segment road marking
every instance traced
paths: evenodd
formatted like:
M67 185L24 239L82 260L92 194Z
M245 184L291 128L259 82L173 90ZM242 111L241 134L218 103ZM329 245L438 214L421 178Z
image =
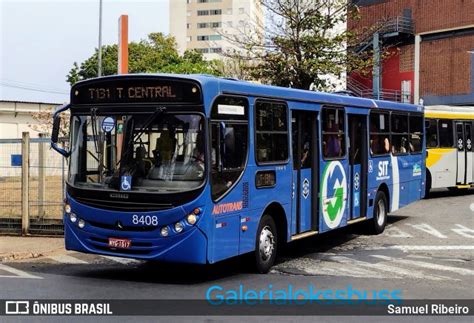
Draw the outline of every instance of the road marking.
M283 272L292 273L291 269L295 270L294 274L301 272L311 275L334 276L357 277L359 278L404 279L408 278L438 281L459 281L462 279L437 274L429 273L421 269L415 269L412 267L419 267L430 270L452 272L464 275L474 275L473 270L456 267L435 264L427 262L394 258L382 255L371 255L382 262L374 263L362 261L343 256L334 255L325 257L326 260L313 259L309 258L301 258L288 261L274 267L275 272Z
M414 237L412 235L401 230L397 227L390 226L389 228L388 226L384 233L385 234L390 237L397 238L410 238Z
M64 255L59 255L47 257L53 260L61 263L70 264L87 264L89 263L85 261L71 256L66 254L62 254Z
M460 224L454 224L459 227L458 228L450 229L454 232L462 236L469 238L474 238L474 230L471 229L464 226Z
M436 264L427 262L403 259L394 258L382 255L372 255L372 257L388 261L392 261L397 263L415 266L430 269L442 271L448 271L457 273L463 275L474 275L474 270L463 268L449 266Z
M418 224L414 224L406 223L406 225L408 225L432 235L438 238L446 239L447 237L433 227L428 224L424 223Z
M395 249L405 251L439 251L443 250L447 251L454 250L474 250L474 245L420 245L392 245L394 246L375 248L371 250L388 249Z
M99 255L102 257L106 259L108 259L118 263L125 264L141 263L141 261L139 260L134 259L117 257L111 256Z
M9 272L15 275L16 276L4 275L0 275L0 278L18 278L37 279L43 279L42 277L36 276L31 274L14 268L1 264L0 265L0 270L4 271Z
M355 266L345 267L341 266L340 263L332 261L317 260L309 258L298 258L276 266L275 270L294 269L304 272L311 275L334 276L340 276L362 278L386 278L385 276L368 268Z
M330 257L334 260L340 263L346 264L351 267L354 265L356 265L369 268L373 271L377 270L390 273L390 276L386 276L383 278L409 278L426 279L439 281L442 280L458 280L449 277L436 275L429 275L422 271L414 270L406 270L406 269L394 266L392 264L374 263L370 263L352 259L345 257L341 257L338 256L334 257Z
M406 256L409 258L425 259L427 259L432 260L433 258L429 256L418 255L410 254Z

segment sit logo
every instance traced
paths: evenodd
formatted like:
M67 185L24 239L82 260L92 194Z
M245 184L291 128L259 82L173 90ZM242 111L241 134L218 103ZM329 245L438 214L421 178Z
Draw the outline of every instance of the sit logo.
M380 161L378 164L378 173L376 179L379 180L387 179L391 176L388 175L388 171L389 161Z

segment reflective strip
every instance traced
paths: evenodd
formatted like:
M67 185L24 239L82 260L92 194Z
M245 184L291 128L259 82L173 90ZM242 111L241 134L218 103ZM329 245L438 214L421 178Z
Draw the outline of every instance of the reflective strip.
M392 203L391 212L393 212L399 209L400 187L399 169L398 162L398 158L392 155L391 154L392 172L393 189L392 192Z

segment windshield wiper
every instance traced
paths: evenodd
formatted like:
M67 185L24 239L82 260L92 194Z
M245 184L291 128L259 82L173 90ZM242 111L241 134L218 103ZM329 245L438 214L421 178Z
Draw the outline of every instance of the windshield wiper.
M99 133L98 129L97 128L97 108L91 108L91 115L92 131L94 146L96 153L99 157L95 158L98 162L99 183L100 182L102 181L103 171L106 167L103 162L103 146L102 133ZM100 145L98 141L102 142L100 143Z
M126 161L129 157L132 152L133 155L133 146L137 138L139 138L146 130L158 116L164 112L166 108L162 107L158 107L153 113L145 122L143 126L140 131L133 135L134 123L132 125L132 129L128 130L128 123L127 126L126 131L132 131L125 150L122 154L121 159L116 164L120 165L120 169L119 176L122 175L123 165L122 161L124 160Z

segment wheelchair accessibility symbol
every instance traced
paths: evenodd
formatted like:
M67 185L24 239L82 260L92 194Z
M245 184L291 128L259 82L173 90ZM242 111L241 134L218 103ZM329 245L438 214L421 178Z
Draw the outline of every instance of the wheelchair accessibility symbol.
M130 191L131 189L131 185L132 177L130 176L122 176L121 179L121 191Z

